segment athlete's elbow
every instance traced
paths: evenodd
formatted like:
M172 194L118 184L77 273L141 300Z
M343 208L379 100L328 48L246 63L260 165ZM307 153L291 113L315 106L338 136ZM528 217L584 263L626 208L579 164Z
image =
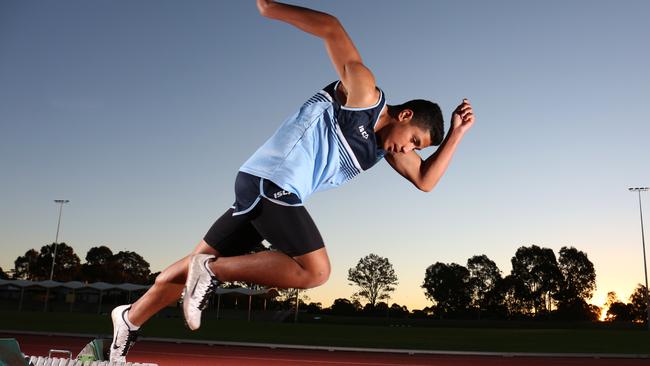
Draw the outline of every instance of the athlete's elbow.
M327 39L334 39L338 38L342 35L346 35L342 23L338 19L338 18L330 14L322 13L323 15L322 27L321 28L322 34L322 38Z
M435 187L437 182L423 182L421 181L415 184L418 189L424 192L431 192L434 188Z
M427 193L432 191L434 187L432 186L419 186L421 187L417 187L423 192L426 192Z
M271 4L271 2L263 0L258 0L257 3L257 7L260 14L261 15L267 17L269 17L269 8Z
M277 3L271 0L258 0L257 5L260 15L261 15L267 18L286 21L286 11L287 5L283 4Z

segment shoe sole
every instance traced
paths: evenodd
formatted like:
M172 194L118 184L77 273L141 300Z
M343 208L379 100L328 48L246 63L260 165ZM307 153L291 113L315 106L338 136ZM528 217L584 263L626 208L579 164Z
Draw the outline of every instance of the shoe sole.
M188 319L189 301L191 297L189 293L189 289L197 286L198 279L192 280L195 277L194 274L201 269L196 267L201 265L200 261L195 261L193 257L189 267L187 280L184 288L183 299L183 311L185 323L187 327L191 330L197 330L200 326L200 317L199 320L199 324L195 327L193 327L189 324Z
M116 312L117 308L115 308L111 313L111 317L113 325L113 338L110 346L109 353L109 359L110 357L110 352L112 352L114 344L115 344L117 327L116 326L116 316L120 316L119 312L120 311Z

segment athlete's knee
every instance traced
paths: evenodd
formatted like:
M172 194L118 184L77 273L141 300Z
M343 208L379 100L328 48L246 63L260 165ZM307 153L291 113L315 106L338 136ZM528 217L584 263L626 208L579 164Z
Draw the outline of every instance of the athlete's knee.
M330 271L329 269L325 271L321 271L317 273L313 276L313 281L311 285L313 285L310 287L315 287L320 286L326 283L328 280L330 276Z
M307 273L305 284L305 289L317 287L322 285L327 282L330 276L331 269L330 268L329 263L325 263L327 264L318 267L309 269Z
M300 288L311 288L319 286L325 283L329 278L331 270L329 259L325 247L314 251L294 258L300 265L302 270L301 275L302 279Z

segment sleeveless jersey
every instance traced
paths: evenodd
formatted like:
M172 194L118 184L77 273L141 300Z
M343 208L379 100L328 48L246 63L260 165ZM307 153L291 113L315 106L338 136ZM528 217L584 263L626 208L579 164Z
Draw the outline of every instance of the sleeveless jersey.
M373 166L384 157L386 152L378 146L374 129L380 114L386 103L385 96L381 88L379 101L375 105L365 108L347 108L337 101L336 92L339 80L328 85L305 102L297 112L283 122L277 131L241 166L240 171L270 180L281 188L297 195L303 203L309 196L315 192L337 187Z

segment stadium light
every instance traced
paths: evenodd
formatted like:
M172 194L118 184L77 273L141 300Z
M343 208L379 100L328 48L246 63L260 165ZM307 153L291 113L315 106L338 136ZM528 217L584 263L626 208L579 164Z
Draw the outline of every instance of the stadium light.
M69 200L54 200L54 202L60 204L60 209L56 236L54 244L54 248L52 258L52 263L50 277L50 281L54 280L53 279L53 275L55 264L56 255L58 242L59 231L60 227L62 211L63 204L69 203ZM47 312L49 299L50 295L50 287L48 287L46 291L46 295L44 305L44 312Z
M53 255L52 259L52 263L50 276L50 280L53 280L53 274L55 265L55 261L57 249L59 232L61 220L62 210L63 204L69 203L69 200L54 200L54 202L60 204L60 209L58 222L57 227L56 238L55 238Z
M650 289L648 289L648 279L646 259L645 241L642 210L641 196L641 192L645 192L649 190L649 187L637 187L635 188L629 188L629 192L638 192L639 206L640 211L641 231L643 254L645 280L646 294L645 292L646 301L647 319L646 317L648 331L650 331Z

